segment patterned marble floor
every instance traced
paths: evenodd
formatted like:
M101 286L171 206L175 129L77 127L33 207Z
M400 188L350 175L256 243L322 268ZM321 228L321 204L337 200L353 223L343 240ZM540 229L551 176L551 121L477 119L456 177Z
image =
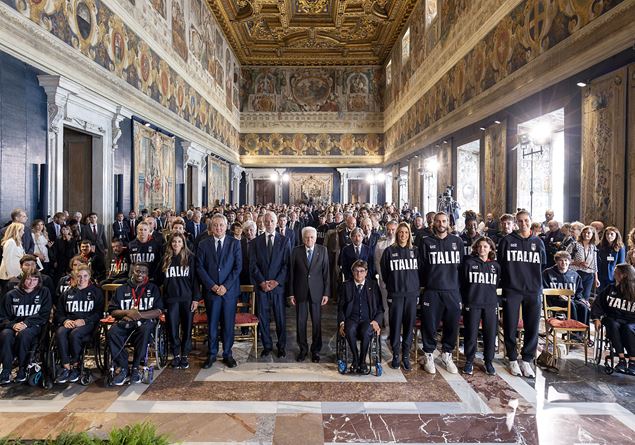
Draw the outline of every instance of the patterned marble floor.
M288 311L289 348L286 359L255 358L248 342L236 343L234 354L240 365L231 371L218 362L209 370L200 369L204 354L200 343L192 356L192 367L187 370L165 369L157 374L152 385L136 385L119 388L104 388L100 380L90 386L60 385L49 391L18 384L0 388L0 436L42 439L66 430L86 431L103 437L113 427L146 420L151 421L177 442L189 444L244 443L252 444L393 443L423 444L442 443L464 444L481 443L514 444L632 444L635 430L635 378L622 375L607 375L592 364L584 365L582 350L572 350L560 374L538 372L536 381L508 375L500 355L496 360L497 376L489 377L479 367L473 376L451 375L438 366L438 374L431 376L419 369L407 373L384 366L384 376L339 376L335 363L335 337L326 337L321 363L295 363L294 313L291 307ZM329 306L324 315L323 329L326 334L335 331L334 306ZM384 361L391 357L384 346Z

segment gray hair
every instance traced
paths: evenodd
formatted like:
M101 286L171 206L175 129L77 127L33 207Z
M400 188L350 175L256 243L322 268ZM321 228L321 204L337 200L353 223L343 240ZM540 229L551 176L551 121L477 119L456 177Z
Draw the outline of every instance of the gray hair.
M363 236L364 234L362 229L358 227L356 227L351 231L350 236L352 236L358 234L358 233L362 235Z
M215 213L212 217L211 219L212 221L215 219L222 219L225 225L229 224L227 219L223 214L219 213Z
M256 223L252 220L248 220L243 223L242 228L245 231L251 227L253 227L254 230L257 230Z
M311 226L307 226L303 228L301 234L303 239L306 232L311 232L317 237L317 229Z
M270 211L266 211L263 217L269 215L272 219L275 225L277 223L278 219L278 217L276 213L272 211L268 210Z

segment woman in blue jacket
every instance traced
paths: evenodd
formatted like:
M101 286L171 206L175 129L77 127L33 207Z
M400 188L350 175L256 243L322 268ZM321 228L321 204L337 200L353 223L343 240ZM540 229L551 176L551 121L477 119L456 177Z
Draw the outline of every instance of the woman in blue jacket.
M616 227L610 226L605 229L600 243L598 247L598 273L600 284L599 293L609 285L615 283L614 272L616 265L626 262L626 250L619 231Z

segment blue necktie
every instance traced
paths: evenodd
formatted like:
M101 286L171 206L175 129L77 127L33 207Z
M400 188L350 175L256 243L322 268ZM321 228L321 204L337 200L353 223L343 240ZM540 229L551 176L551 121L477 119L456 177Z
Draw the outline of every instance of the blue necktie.
M221 252L222 247L221 240L218 240L217 243L217 250L216 248L217 257L220 258Z
M309 266L311 264L313 255L313 250L309 248L307 256Z

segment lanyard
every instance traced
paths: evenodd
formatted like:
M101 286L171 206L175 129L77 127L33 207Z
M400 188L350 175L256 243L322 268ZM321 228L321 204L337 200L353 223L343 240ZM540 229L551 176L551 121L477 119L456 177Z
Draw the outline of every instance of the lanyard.
M140 299L146 290L147 284L141 288L141 292L137 295L134 288L130 289L132 290L133 304L133 308L134 308L138 309L139 307Z

